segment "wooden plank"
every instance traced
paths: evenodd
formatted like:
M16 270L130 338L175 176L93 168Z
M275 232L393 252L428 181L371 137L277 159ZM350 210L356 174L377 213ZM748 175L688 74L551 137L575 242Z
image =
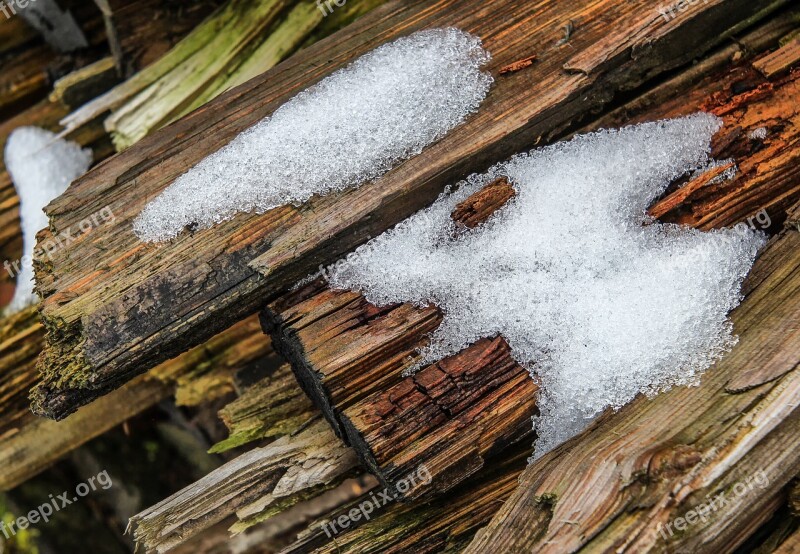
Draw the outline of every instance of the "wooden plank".
M619 87L631 88L665 70L679 66L723 39L727 31L750 24L784 2L717 1L695 5L680 17L667 22L657 12L657 1L633 3L611 0L574 4L500 1L490 7L474 0L393 2L376 9L349 28L301 52L291 60L230 92L89 173L48 207L53 234L109 204L117 216L116 224L91 238L59 251L51 266L39 269L38 285L45 297L42 312L49 344L40 362L45 381L35 394L35 410L58 419L75 408L262 307L270 296L432 201L444 185L542 139L547 140L571 121L606 102ZM294 94L378 44L418 29L451 24L480 36L494 56L489 69L494 72L534 50L539 56L537 64L499 79L480 112L446 138L378 180L356 190L314 199L300 207L286 206L261 215L247 215L160 246L140 244L131 231L131 221L147 202L172 182L184 170L231 140L236 134L267 115ZM565 20L580 20L568 43L555 44ZM83 260L97 259L96 268L89 268ZM609 32L608 19L620 22Z

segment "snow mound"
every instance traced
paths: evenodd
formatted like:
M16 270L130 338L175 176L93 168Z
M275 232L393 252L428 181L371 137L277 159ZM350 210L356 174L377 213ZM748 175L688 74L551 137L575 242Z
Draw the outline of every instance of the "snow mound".
M454 28L421 31L379 47L297 95L265 119L240 134L230 143L189 170L146 206L134 223L134 231L141 240L151 242L169 240L187 227L206 228L231 218L239 212L262 212L287 203L302 203L314 195L341 190L374 179L442 137L475 111L488 93L493 78L479 70L490 58L478 38Z
M703 112L687 117L592 133L514 157L481 175L473 175L423 210L363 246L329 269L328 278L333 287L362 291L373 304L382 305L395 302L432 303L443 309L444 319L424 353L425 364L456 353L482 337L502 335L512 348L514 356L542 386L535 456L539 456L586 427L605 407L619 408L640 393L651 395L674 386L696 384L700 374L736 343L727 313L740 302L740 286L765 238L745 226L708 232L653 221L645 211L674 179L709 166L710 141L722 121ZM458 203L500 175L508 177L518 194L479 228L457 230L449 214Z
M49 225L43 209L49 202L64 192L72 181L86 172L92 161L91 149L83 149L76 143L57 138L56 134L37 127L19 127L11 133L6 143L4 155L5 163L20 200L20 215L23 238L23 257L20 261L16 290L8 309L12 311L18 311L36 300L33 290L33 275L32 258L36 242L36 233ZM14 268L13 264L7 265L5 269Z

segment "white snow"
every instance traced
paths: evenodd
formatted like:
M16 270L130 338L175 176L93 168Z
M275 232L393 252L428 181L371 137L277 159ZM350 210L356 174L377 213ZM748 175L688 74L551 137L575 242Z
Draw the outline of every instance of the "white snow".
M767 136L768 132L765 127L759 127L754 129L747 134L748 138L752 140L764 140Z
M481 175L473 175L425 209L360 248L327 271L331 286L362 291L371 303L383 305L394 302L434 303L443 309L445 316L424 353L425 364L458 352L481 337L504 336L518 359L542 385L535 456L541 455L578 432L606 407L619 408L640 393L651 395L677 385L696 384L701 373L736 343L727 313L740 302L740 286L765 238L761 233L739 228L704 232L654 221L645 211L675 178L709 166L710 139L722 124L716 117L701 113L687 117L594 133L519 155ZM518 194L481 227L457 231L449 215L456 204L501 174L509 178Z
M35 127L19 127L10 134L5 147L5 163L20 200L20 215L23 238L23 257L19 263L20 270L17 276L17 286L8 311L18 311L36 300L33 290L33 276L32 257L36 243L36 233L49 224L43 209L49 202L64 192L72 181L86 172L92 161L91 149L83 149L76 143L57 138L54 133Z
M379 47L294 97L268 117L240 134L230 143L193 167L147 205L134 223L134 232L144 241L163 241L175 237L187 226L205 228L231 218L239 212L262 212L287 203L302 203L315 194L323 194L359 185L379 176L443 136L476 110L487 94L492 82L491 76L479 70L490 58L478 38L454 28L421 31Z

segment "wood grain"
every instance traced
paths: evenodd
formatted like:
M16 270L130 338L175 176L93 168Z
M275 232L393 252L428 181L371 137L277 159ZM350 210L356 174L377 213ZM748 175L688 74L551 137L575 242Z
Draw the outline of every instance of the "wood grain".
M51 264L38 266L37 283L45 298L42 311L48 345L39 363L45 379L35 396L34 409L51 417L62 418L80 405L121 385L138 373L194 345L258 309L292 283L432 201L444 185L537 142L547 140L577 118L607 102L616 90L627 89L689 60L724 39L726 32L754 22L784 1L717 0L695 5L679 18L666 22L657 12L656 0L634 3L612 0L573 3L497 1L490 7L476 0L389 2L346 29L310 47L274 69L233 90L90 172L47 208L54 234L107 205L118 215L116 224L59 252ZM243 215L209 230L183 235L168 244L156 246L139 243L131 231L131 221L145 205L181 173L267 115L293 95L376 45L418 29L453 25L480 36L494 56L489 68L492 73L535 50L538 63L498 80L479 113L441 141L379 179L356 190L314 199L300 207L285 206L261 215ZM567 19L579 21L568 43L558 42ZM607 21L619 22L610 31Z

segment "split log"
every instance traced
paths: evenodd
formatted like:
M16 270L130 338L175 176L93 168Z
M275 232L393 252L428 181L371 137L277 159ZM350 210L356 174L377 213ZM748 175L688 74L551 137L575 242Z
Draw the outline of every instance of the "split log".
M494 452L530 432L530 416L534 414L535 388L523 369L515 365L504 342L494 347L509 365L496 364L477 343L451 360L427 368L414 377L402 380L400 374L418 361L417 349L426 344L426 336L441 322L436 307L419 308L409 304L374 307L356 292L330 290L320 279L269 304L262 317L266 331L272 334L275 348L291 362L301 384L332 424L337 433L356 449L365 465L387 485L394 485L414 464L427 463L436 479L429 491L411 490L408 495L441 492L480 467L485 452ZM640 120L685 115L704 105L720 112L726 123L714 143L714 156L735 158L740 173L731 181L714 181L730 164L705 172L663 198L648 210L653 217L706 229L748 221L754 228L769 229L771 217L779 220L787 206L800 198L800 177L796 144L800 138L800 120L789 106L800 93L800 74L771 83L747 66L717 73L677 95L682 103L663 102L636 116ZM493 183L457 207L452 217L468 219L482 212L476 224L509 198L501 183ZM772 129L764 140L750 138L750 132L765 125ZM442 401L441 382L453 387L453 394ZM518 384L512 391L500 391L507 380ZM469 407L469 419L452 406ZM749 87L743 91L733 85L746 79ZM752 89L769 90L769 94L747 94ZM499 389L484 388L488 382ZM512 412L506 402L517 407ZM444 485L436 486L438 476Z
M166 552L240 509L256 501L262 510L276 503L290 504L311 491L317 492L336 483L356 467L357 459L354 452L342 444L323 420L294 435L284 437L265 447L254 449L227 463L198 481L152 507L131 518L129 526L133 531L135 539L147 552Z
M50 267L39 268L37 276L48 346L40 361L44 379L35 396L34 409L59 419L89 400L114 389L137 374L203 340L259 308L296 281L431 202L444 185L542 139L547 140L574 119L606 103L617 89L629 88L692 59L723 39L727 32L747 26L785 2L712 1L696 5L670 22L654 15L659 4L654 0L636 3L608 0L575 4L499 1L488 14L482 2L460 0L443 4L421 1L391 2L371 12L346 29L297 54L294 58L224 95L87 174L48 207L53 234L109 204L117 216L115 224L99 231L98 236L58 251ZM284 206L260 215L248 214L159 246L141 244L131 231L131 221L146 204L185 170L276 109L292 95L383 42L417 29L450 24L481 36L494 56L489 69L494 72L534 50L539 54L538 63L499 79L478 114L433 146L381 178L358 189L313 199L301 206ZM567 44L556 44L559 23L577 17L581 23ZM605 22L611 19L621 22L610 32ZM98 270L87 266L85 259L96 259Z
M181 356L162 364L105 397L85 407L62 422L37 418L30 413L27 403L28 392L38 379L35 362L43 342L43 329L36 316L36 308L32 307L4 321L0 330L0 455L0 463L4 469L0 476L0 490L9 490L40 472L69 452L173 394L176 388L190 386L191 379L198 379L211 368L220 367L228 371L231 379L236 371L260 362L272 354L270 345L261 332L256 318L249 318Z
M266 308L262 315L265 331L272 334L280 352L291 361L305 390L325 414L335 431L355 448L364 464L389 489L422 464L428 468L432 481L413 483L403 494L409 498L443 493L482 468L487 457L531 435L531 417L536 414L535 403L537 388L527 371L513 360L509 346L502 338L482 339L460 353L423 368L414 376L402 378L400 374L418 360L417 349L426 343L428 334L442 321L437 308L421 308L406 304L377 308L368 304L359 293L329 290L320 278ZM452 216L458 227L476 228L516 194L512 186L502 176L455 206Z
M316 554L378 553L391 554L410 552L417 554L430 554L442 552L458 552L464 549L478 529L491 519L516 487L518 478L526 464L529 448L514 448L497 463L485 468L446 495L431 502L418 501L375 506L372 497L383 503L385 499L377 493L363 496L333 515L315 523L292 544L279 554L304 554L312 551ZM373 511L368 522L358 514L358 506L364 502L372 502ZM348 529L342 529L336 522L341 515L349 518ZM341 532L331 538L335 529Z
M640 397L616 413L606 413L581 434L534 462L523 474L518 490L465 552L478 554L490 549L511 552L561 552L582 549L594 552L656 552L669 551L716 552L735 548L782 504L782 489L800 470L800 329L797 324L800 319L800 233L787 230L772 241L752 271L746 299L731 315L740 341L728 355L706 372L699 387L679 387L650 399Z

